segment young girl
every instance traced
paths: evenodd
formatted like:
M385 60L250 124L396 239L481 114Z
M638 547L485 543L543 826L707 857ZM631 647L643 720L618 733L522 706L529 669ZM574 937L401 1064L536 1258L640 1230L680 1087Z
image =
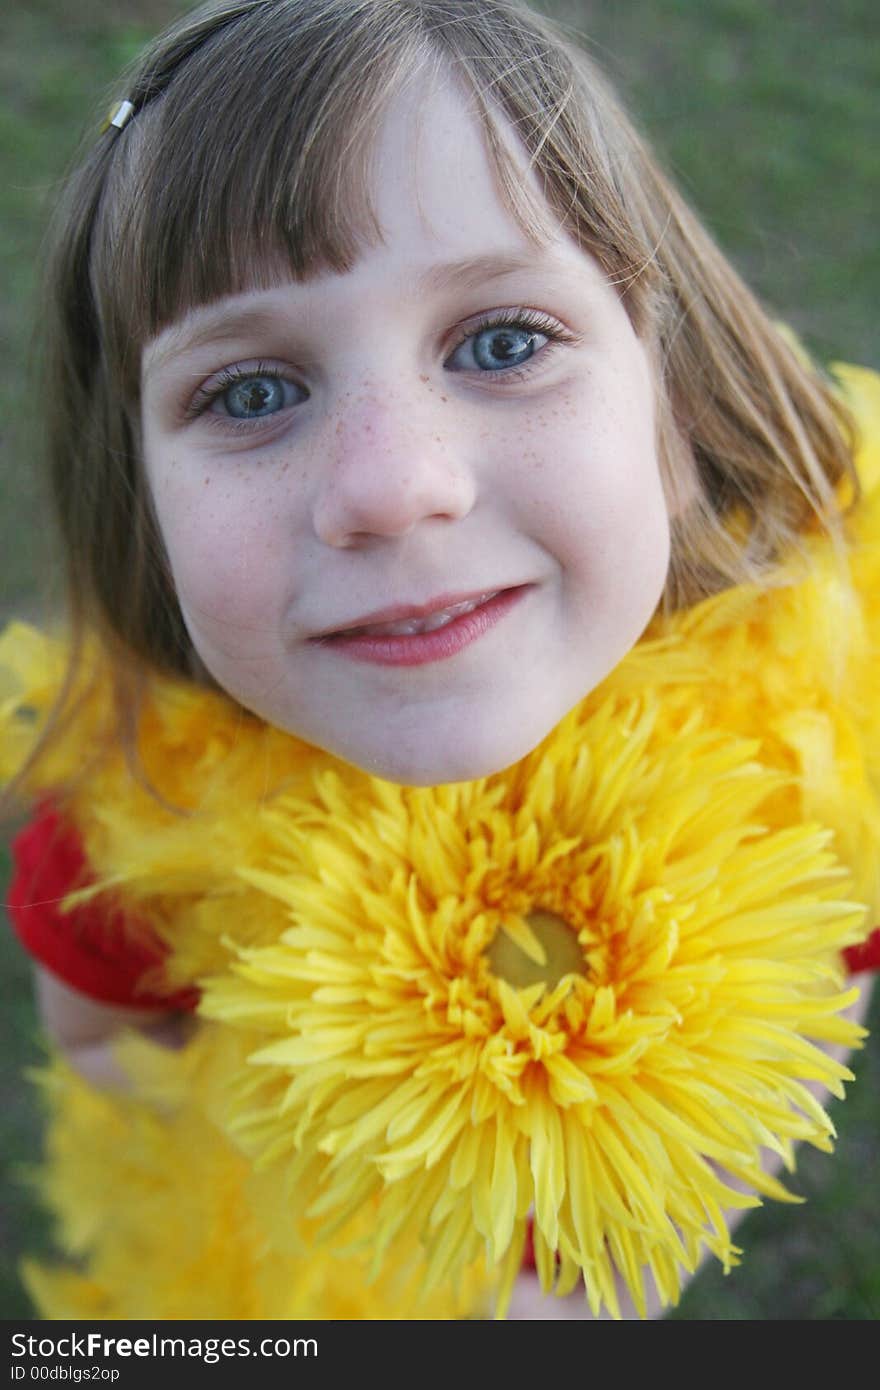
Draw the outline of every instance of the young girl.
M705 1254L736 1264L731 1228L743 1209L789 1194L776 1175L800 1140L831 1148L824 1097L841 1093L866 996L845 974L873 962L869 933L880 902L877 695L877 456L863 422L879 403L871 374L843 368L830 385L767 318L658 168L590 61L546 19L494 0L253 0L197 10L144 54L71 180L57 220L49 299L47 382L53 487L68 565L71 617L64 639L13 626L0 647L9 674L2 765L37 810L18 842L11 917L38 964L39 997L58 1055L43 1080L50 1107L44 1186L70 1266L28 1267L28 1286L45 1317L392 1317L641 1315L671 1303Z

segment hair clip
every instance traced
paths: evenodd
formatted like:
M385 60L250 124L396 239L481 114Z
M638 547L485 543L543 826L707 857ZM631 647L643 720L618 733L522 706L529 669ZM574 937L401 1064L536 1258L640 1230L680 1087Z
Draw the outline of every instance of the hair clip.
M127 100L123 100L112 108L101 128L102 134L112 127L121 130L134 113L135 109L133 103Z

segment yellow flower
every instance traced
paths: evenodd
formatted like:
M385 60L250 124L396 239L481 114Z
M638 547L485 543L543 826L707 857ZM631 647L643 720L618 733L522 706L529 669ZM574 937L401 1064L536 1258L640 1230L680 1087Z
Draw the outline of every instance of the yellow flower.
M838 952L860 936L865 909L846 900L847 880L830 847L832 833L814 822L774 828L771 814L791 779L756 762L757 742L706 728L692 709L671 737L657 695L628 693L589 700L516 768L477 782L416 790L363 779L348 787L343 770L315 769L312 788L278 800L263 813L269 868L241 870L247 882L284 906L291 924L276 943L239 951L239 965L208 983L201 1012L241 1031L251 1048L228 1123L238 1142L273 1175L286 1166L285 1198L329 1235L370 1207L373 1266L379 1268L403 1232L417 1232L427 1252L426 1288L438 1286L482 1254L509 1290L520 1262L528 1213L533 1207L537 1267L544 1290L569 1291L582 1275L590 1307L617 1312L616 1273L642 1309L648 1270L664 1303L677 1300L681 1270L693 1271L705 1247L728 1266L736 1262L724 1212L790 1194L762 1169L761 1149L777 1153L791 1169L796 1140L829 1150L833 1128L808 1088L819 1081L837 1095L850 1074L816 1044L856 1044L862 1030L837 1016L856 995L842 990Z

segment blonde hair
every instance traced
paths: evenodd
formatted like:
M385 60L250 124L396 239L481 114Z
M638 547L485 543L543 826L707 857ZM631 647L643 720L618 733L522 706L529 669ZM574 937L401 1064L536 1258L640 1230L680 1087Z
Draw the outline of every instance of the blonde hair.
M540 245L551 213L615 283L635 329L649 343L657 369L660 462L668 498L674 502L694 470L697 488L675 512L665 606L671 611L731 584L752 580L771 583L775 562L817 524L840 540L836 488L847 477L856 496L849 420L827 384L775 327L659 167L590 57L553 21L507 0L245 0L207 5L176 23L141 56L119 91L135 108L126 128L93 135L58 208L46 298L50 468L75 629L97 628L122 658L151 669L187 675L192 656L149 497L138 449L138 388L141 350L156 333L190 309L225 294L271 282L281 266L298 280L326 271L344 272L382 235L370 199L369 156L388 102L411 81L438 74L450 75L472 100L504 201L527 235ZM547 207L536 206L499 137L499 119L512 126L543 189Z

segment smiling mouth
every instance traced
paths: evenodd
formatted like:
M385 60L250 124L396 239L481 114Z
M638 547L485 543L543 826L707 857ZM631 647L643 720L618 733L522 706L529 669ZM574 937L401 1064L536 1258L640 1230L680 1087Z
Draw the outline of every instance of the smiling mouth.
M501 590L492 590L427 612L385 621L368 622L333 631L323 635L322 640L358 637L407 637L435 631L472 612L497 597Z
M450 659L484 637L511 612L534 586L529 583L460 595L440 595L422 605L399 605L365 615L361 621L315 635L310 641L342 657L389 667L416 667Z

